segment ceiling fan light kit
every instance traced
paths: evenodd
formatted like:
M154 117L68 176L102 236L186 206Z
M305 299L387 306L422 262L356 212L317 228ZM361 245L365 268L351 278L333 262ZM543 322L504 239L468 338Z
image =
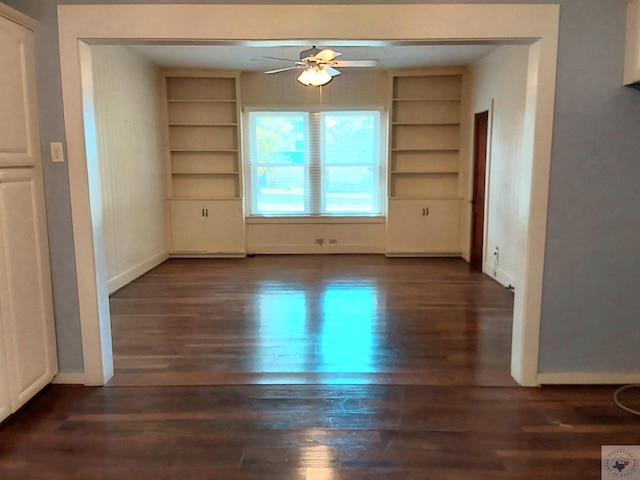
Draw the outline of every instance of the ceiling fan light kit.
M298 77L297 80L301 83L307 86L320 86L325 85L331 81L333 77L324 69L320 67L316 66L317 67L310 67L302 72Z
M272 57L265 57L277 60L289 61L295 64L294 66L267 71L264 74L273 74L291 70L304 68L304 71L296 78L300 83L306 86L319 86L326 85L335 76L339 75L341 72L332 67L375 67L377 64L377 60L345 61L337 61L336 57L341 56L341 53L328 49L320 50L314 46L310 49L300 52L300 60L289 60Z

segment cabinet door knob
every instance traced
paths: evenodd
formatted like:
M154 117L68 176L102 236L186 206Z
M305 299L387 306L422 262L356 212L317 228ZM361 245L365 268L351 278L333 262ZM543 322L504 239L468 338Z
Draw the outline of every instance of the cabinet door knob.
M424 211L424 215L427 216L429 215L429 208L425 208Z
M208 217L209 216L208 213L208 208L206 209L205 210L206 215L204 216Z
M201 213L204 218L205 214L205 210L203 207L202 212L203 213Z

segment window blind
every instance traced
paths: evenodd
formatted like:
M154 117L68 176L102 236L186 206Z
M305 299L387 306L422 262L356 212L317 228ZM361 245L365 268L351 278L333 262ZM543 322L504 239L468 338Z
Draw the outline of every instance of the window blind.
M246 171L248 210L250 215L267 216L378 215L382 213L382 197L384 190L383 162L380 111L374 110L358 111L292 111L284 112L262 111L249 111L247 115L248 155L246 159Z

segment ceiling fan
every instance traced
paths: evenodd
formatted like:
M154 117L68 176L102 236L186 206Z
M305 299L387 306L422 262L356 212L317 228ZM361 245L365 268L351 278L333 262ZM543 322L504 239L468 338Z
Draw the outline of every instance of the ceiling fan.
M330 81L333 77L342 73L334 67L375 67L377 64L377 60L336 60L342 53L329 49L325 49L321 50L314 46L301 52L299 60L292 60L274 57L263 57L271 59L290 62L294 64L293 66L267 71L263 73L267 74L271 74L298 69L305 69L298 78L298 81L305 85L318 86L324 85Z

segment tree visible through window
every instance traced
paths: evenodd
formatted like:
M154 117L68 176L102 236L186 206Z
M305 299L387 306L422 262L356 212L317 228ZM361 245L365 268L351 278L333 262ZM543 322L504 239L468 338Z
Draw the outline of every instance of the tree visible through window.
M380 111L353 111L315 112L297 111L293 112L250 112L248 116L249 153L248 172L250 205L249 210L251 215L374 215L381 213L382 177L381 170Z

